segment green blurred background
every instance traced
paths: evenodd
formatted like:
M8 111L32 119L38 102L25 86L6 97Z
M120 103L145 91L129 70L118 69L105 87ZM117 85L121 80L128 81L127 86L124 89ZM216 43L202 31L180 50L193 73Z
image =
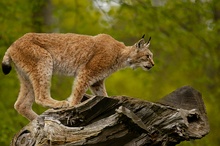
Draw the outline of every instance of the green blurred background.
M202 139L178 144L181 146L220 146L220 116L218 116L220 109L220 90L219 86L220 80L220 43L219 39L220 33L220 0L118 0L35 0L0 0L0 58L2 58L7 48L17 39L28 32L51 32L68 33L66 32L94 35L101 33L106 33L123 42L127 45L133 45L145 33L147 38L152 36L151 49L154 54L155 65L151 70L146 72L140 69L134 71L130 69L125 69L111 75L106 82L107 90L109 95L125 95L139 98L151 101L156 101L165 95L182 86L187 85L191 85L202 93L206 107L211 128L210 133ZM8 76L0 74L0 146L7 146L15 133L29 122L16 112L13 107L19 91L19 83L14 69ZM72 77L53 76L51 93L53 98L58 99L64 99L70 95L73 79ZM46 109L34 104L34 110L40 114Z

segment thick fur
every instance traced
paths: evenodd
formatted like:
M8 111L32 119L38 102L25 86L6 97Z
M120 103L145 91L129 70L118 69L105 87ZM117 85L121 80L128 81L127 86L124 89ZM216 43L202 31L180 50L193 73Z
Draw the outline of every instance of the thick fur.
M49 34L37 33L28 33L23 36L13 43L6 52L2 62L2 69L4 74L8 74L11 69L10 63L13 62L21 84L19 95L14 107L21 114L30 120L32 120L38 116L32 109L32 105L34 101L43 106L53 108L57 108L73 106L79 103L89 87L94 95L107 96L107 95L104 83L105 78L114 72L122 68L129 67L134 68L141 67L145 70L147 70L154 66L153 55L149 49L150 42L145 43L143 38L132 46L125 46L123 43L119 42L110 36L105 34L100 34L96 36L92 36L75 34L59 34L53 33ZM72 92L68 100L62 101L58 101L53 99L50 94L50 88L51 78L54 73L70 76L74 76L75 78Z

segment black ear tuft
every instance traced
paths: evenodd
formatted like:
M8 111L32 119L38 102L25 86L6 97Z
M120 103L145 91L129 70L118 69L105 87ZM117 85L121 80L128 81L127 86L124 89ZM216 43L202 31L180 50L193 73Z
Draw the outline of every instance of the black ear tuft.
M145 33L142 37L143 39L145 37Z
M150 37L147 43L148 45L150 43L151 37Z

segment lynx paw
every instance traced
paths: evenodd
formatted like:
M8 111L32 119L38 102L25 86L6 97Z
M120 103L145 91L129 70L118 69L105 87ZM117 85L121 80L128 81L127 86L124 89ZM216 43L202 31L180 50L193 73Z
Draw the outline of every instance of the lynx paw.
M74 101L76 102L70 102L69 106L72 107L73 107L81 103L82 102L78 102Z
M53 108L55 109L64 108L70 107L70 106L68 101L60 101L56 103Z

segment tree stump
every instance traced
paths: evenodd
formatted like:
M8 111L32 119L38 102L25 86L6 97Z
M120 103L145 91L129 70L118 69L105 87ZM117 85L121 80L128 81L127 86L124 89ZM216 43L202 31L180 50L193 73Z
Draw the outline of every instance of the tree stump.
M89 99L74 107L62 109L50 109L45 112L26 126L15 135L11 143L11 146L46 146L50 145L57 146L78 146L82 145L91 146L131 146L160 145L158 146L174 145L186 140L199 139L209 133L209 126L204 105L201 94L190 86L185 86L178 89L166 96L156 103L154 103L138 99L123 96L111 97L99 97L97 96Z

